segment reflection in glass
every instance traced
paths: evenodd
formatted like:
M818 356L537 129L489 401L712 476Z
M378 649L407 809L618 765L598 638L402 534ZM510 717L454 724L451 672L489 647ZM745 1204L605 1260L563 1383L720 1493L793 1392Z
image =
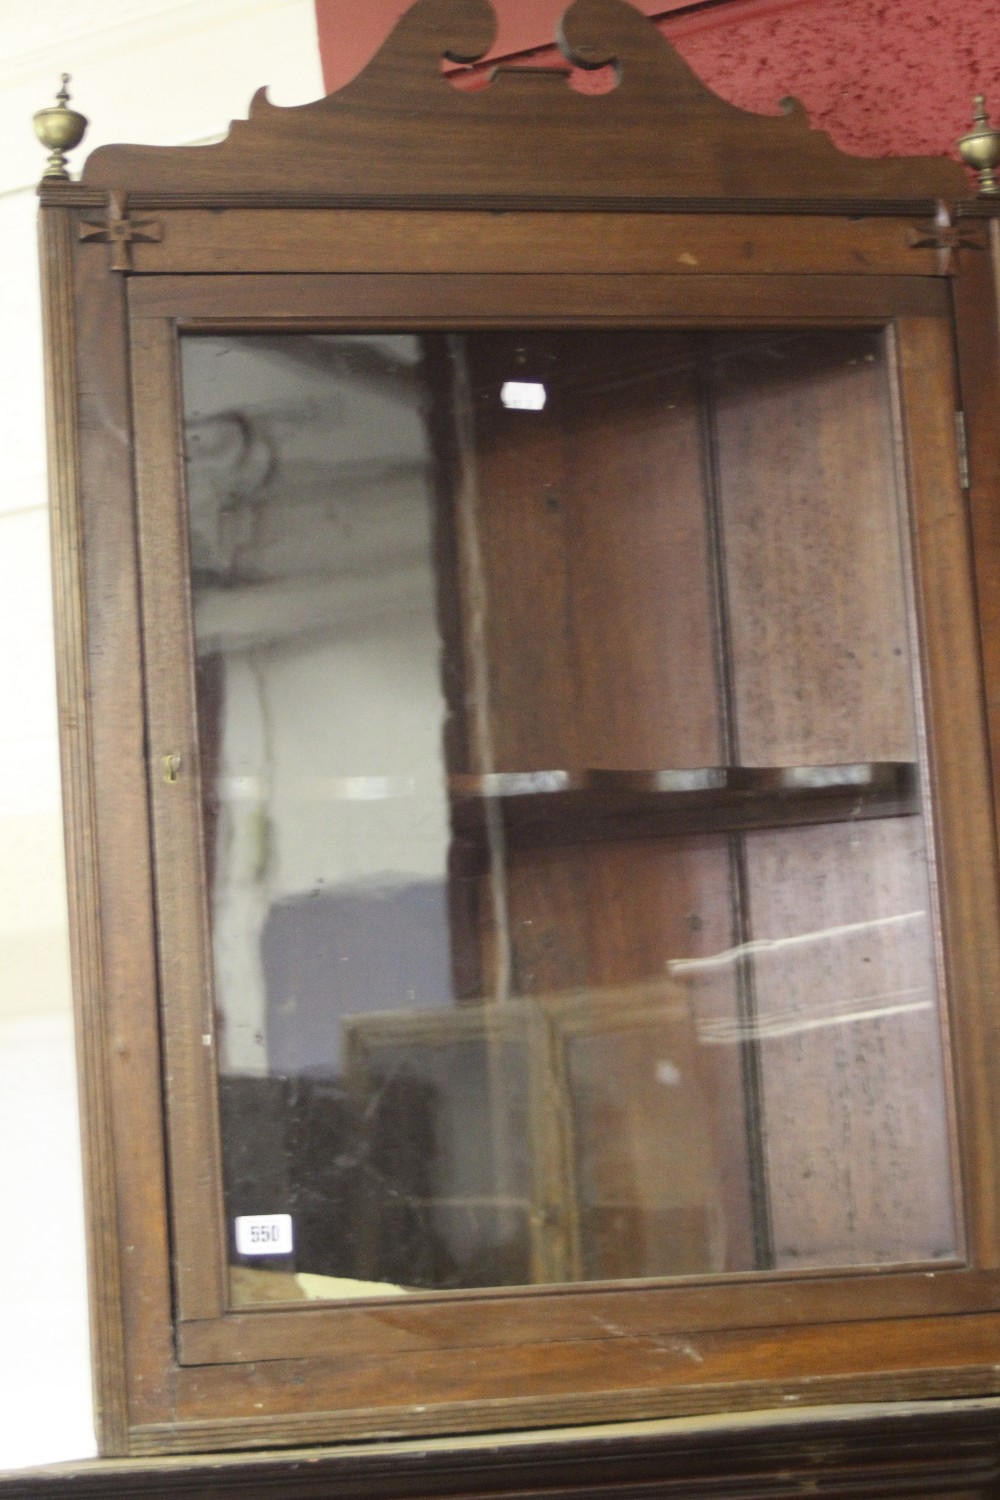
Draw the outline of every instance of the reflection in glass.
M205 855L209 875L226 1216L290 1214L295 1248L285 1256L230 1255L233 1303L940 1260L958 1253L900 512L882 335L869 331L756 333L590 332L185 336L182 350Z

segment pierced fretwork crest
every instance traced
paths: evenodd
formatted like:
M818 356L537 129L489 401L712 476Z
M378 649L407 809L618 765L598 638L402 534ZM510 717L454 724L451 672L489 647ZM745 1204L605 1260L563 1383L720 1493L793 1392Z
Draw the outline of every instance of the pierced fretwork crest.
M488 0L413 0L380 51L357 77L323 100L281 108L257 93L248 120L234 122L226 141L195 147L101 146L87 161L82 180L86 186L172 194L305 195L357 205L492 202L506 208L522 203L556 208L573 203L774 203L903 201L915 203L972 196L964 169L946 158L883 159L850 157L810 125L803 107L789 100L782 115L757 115L737 108L711 91L647 16L625 0L571 0L555 38L568 66L551 70L497 70L487 88L456 90L442 78L442 60L472 64L490 54L497 20ZM613 68L615 87L593 97L569 86L570 70Z
M127 194L120 191L110 191L107 219L101 221L91 220L84 221L79 228L79 241L93 241L111 244L110 266L112 270L123 272L131 269L131 254L130 247L132 242L158 243L162 238L162 226L158 221L147 219L130 219L127 213Z

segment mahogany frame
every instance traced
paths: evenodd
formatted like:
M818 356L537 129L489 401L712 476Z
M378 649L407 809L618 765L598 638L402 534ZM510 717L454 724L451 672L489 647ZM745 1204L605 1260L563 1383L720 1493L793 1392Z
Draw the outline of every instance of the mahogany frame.
M108 147L92 156L82 185L45 184L42 219L61 718L90 1239L96 1384L102 1452L144 1454L569 1424L826 1401L897 1400L1000 1392L994 1349L1000 1329L1000 1083L994 998L1000 990L994 768L1000 761L1000 604L994 559L1000 462L995 224L979 223L960 168L942 161L861 163L841 156L795 114L778 121L745 115L709 95L647 23L618 0L579 0L567 22L574 59L591 67L616 54L622 88L589 100L551 79L507 78L479 96L458 94L435 71L443 51L481 51L479 7L420 0L361 79L320 104L282 112L257 102L253 119L218 147L163 151ZM176 331L499 326L534 323L589 326L876 325L894 329L900 462L907 476L946 956L955 1003L956 1099L970 1256L968 1266L799 1277L722 1278L706 1283L420 1298L404 1308L362 1305L225 1313L203 953L188 935L204 929L195 826L197 779L164 785L159 760L167 749L195 761L189 620L177 608L184 516L162 498L183 494L176 423ZM88 235L96 207L139 230L138 214L156 214L160 240L132 239L126 272ZM942 196L965 218L960 251L925 242ZM965 406L972 488L963 491L953 413ZM158 892L157 868L191 872ZM187 799L183 832L164 798ZM545 150L517 150L542 130Z

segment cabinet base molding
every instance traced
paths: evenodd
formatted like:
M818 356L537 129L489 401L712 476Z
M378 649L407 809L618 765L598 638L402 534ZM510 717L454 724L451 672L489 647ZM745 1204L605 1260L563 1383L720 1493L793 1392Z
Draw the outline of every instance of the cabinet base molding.
M3 1500L47 1500L95 1498L240 1496L240 1500L415 1500L429 1497L501 1500L532 1494L542 1500L613 1500L614 1495L739 1500L775 1500L787 1496L934 1497L938 1500L982 1500L1000 1493L1000 1398L982 1400L865 1404L628 1423L509 1434L200 1457L108 1460L44 1468L0 1478Z

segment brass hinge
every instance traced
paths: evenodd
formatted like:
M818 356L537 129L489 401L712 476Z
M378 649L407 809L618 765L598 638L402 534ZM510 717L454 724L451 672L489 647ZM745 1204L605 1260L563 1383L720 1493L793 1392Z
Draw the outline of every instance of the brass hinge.
M958 456L959 482L962 490L968 490L970 486L970 472L966 423L964 411L960 409L955 411L954 417Z

